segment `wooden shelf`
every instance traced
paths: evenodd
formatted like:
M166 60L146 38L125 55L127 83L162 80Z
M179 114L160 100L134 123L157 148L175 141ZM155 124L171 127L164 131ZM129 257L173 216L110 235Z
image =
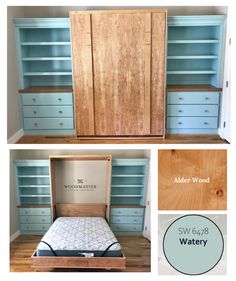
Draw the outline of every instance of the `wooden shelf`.
M111 205L111 208L146 208L146 206L135 204L115 204Z
M144 185L132 184L120 184L118 185L112 185L110 186L114 188L127 187L136 187L134 188L139 187L144 187Z
M58 76L62 75L60 76L72 75L72 72L65 72L67 71L59 72L50 72L44 71L46 72L24 72L24 74L22 75L27 76L57 76L60 75Z
M41 86L33 87L35 86L32 86L22 89L19 90L19 93L69 93L73 92L73 88L72 87L64 86Z
M115 174L117 175L113 174L112 177L145 177L145 175L141 174Z
M18 205L17 208L49 208L53 207L49 204L39 204L37 205L33 204L35 205L29 204L21 204L23 205Z
M50 185L18 185L19 188L50 188Z
M208 44L219 43L219 40L211 39L205 39L207 40L203 39L205 40L168 40L168 44L201 44L199 43Z
M35 198L44 197L42 198L47 197L45 198L49 197L50 198L51 197L49 193L49 195L45 194L44 195L42 194L43 195L39 194L35 195L37 194L33 195L19 195L19 197L24 198Z
M192 91L199 91L197 92L206 91L218 92L222 91L222 88L215 87L211 85L169 85L167 88L167 92L180 92L187 91L185 92Z
M49 175L18 175L18 178L48 178L51 176Z
M69 45L72 43L68 42L23 42L22 41L21 46L43 46L43 45L47 46L52 45L52 46L57 45Z
M173 56L167 56L167 59L216 59L219 57L216 55L188 55L184 56L184 55L182 56L177 55Z
M70 62L71 58L72 57L26 57L22 58L22 61L65 61L69 60Z
M111 193L111 197L115 198L115 197L119 198L117 197L131 198L139 198L143 197L143 195L139 195L135 194L136 195L128 194L130 195L126 194L126 195L121 194L117 195L112 195Z
M214 70L170 70L172 71L167 71L167 74L171 75L170 74L180 75L185 74L185 75L192 74L216 74L216 71Z

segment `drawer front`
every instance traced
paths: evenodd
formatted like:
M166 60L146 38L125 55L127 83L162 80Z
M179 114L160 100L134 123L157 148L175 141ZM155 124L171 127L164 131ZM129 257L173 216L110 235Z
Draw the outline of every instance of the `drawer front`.
M216 129L218 126L218 118L216 117L168 117L167 120L167 128L170 129Z
M218 105L168 105L167 108L167 116L171 117L174 116L213 116L217 117L218 115Z
M24 129L28 130L32 130L51 129L62 129L60 130L67 129L73 129L74 127L74 125L73 118L24 118Z
M41 216L45 215L50 216L51 214L51 209L49 208L19 208L19 212L20 216L25 216L29 215L34 216Z
M110 224L111 229L116 232L137 232L137 231L139 232L143 230L142 224Z
M73 117L73 106L23 106L23 116L26 117Z
M129 216L143 216L144 212L144 208L111 208L111 216L124 216L122 215Z
M51 216L20 216L20 223L23 224L50 224L51 222Z
M140 216L111 216L110 221L110 223L118 224L121 223L142 224L143 222L143 216L139 217Z
M25 105L71 105L73 104L73 100L72 93L45 93L41 94L35 93L37 94L22 94L22 104Z
M44 232L48 230L50 226L50 224L22 224L20 225L21 231L27 232L31 232L35 231Z
M167 93L167 104L219 104L219 92L170 92L172 93Z

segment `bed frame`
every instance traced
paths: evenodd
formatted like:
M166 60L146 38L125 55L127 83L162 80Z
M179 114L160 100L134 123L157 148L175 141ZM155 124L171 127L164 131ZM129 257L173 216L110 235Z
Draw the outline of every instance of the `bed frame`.
M124 270L126 267L126 259L122 252L122 257L73 257L37 256L35 251L31 257L31 265L35 268L76 268L104 269L109 270L113 269ZM52 203L53 221L58 217L67 217L65 216L74 217L86 217L84 216L93 217L103 217L109 222L109 216L110 202L107 195L107 203L101 203L92 204L64 203L62 204L54 202L55 196L53 196ZM110 192L110 172L108 167L107 184L107 194ZM55 188L53 179L51 179L52 194L55 194ZM111 166L111 156L105 159L109 161ZM51 166L51 178L53 174L52 165ZM75 158L78 159L79 157Z

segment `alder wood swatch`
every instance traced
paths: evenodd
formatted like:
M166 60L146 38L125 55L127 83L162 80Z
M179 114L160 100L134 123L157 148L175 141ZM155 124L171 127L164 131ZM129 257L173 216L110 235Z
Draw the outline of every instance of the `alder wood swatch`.
M227 206L227 154L226 150L158 150L158 204L159 210L226 210ZM194 183L192 178L202 179L206 179L206 182L201 182ZM185 183L176 182L181 179L185 179Z

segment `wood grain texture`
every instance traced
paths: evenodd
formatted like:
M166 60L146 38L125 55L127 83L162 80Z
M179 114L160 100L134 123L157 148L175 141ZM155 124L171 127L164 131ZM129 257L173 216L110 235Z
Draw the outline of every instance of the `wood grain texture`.
M90 14L79 14L75 12L70 14L71 28L72 60L73 70L73 77L74 99L75 105L76 129L77 135L94 135L94 112L93 89L93 73L92 64L91 35Z
M158 204L159 210L227 210L227 154L226 150L158 150ZM209 183L193 183L192 181L184 183L177 183L173 181L176 177L190 178L194 177L205 178L209 178Z
M104 138L105 137L98 138L90 137L76 138L73 136L47 136L43 135L33 136L24 136L17 141L17 144L227 144L228 142L222 139L221 139L219 135L199 134L184 134L180 135L172 134L170 135L166 135L165 139L161 138L153 137L125 137L127 138L122 137Z
M54 205L56 217L102 217L106 218L106 204L83 204L70 203L66 204L56 204Z
M69 93L73 92L73 88L68 86L35 86L31 86L26 88L18 90L19 93L65 93L63 92Z
M10 244L10 272L36 272L40 271L49 272L89 272L97 272L95 271L103 272L107 270L103 269L79 269L65 268L55 269L43 268L39 269L31 267L31 256L38 244L42 237L43 236L22 235L19 237ZM117 238L122 247L123 252L126 257L126 268L121 271L128 272L150 272L150 262L151 264L150 255L150 242L143 237L139 236L118 236ZM116 272L121 270L113 269L112 272Z
M167 17L166 13L152 13L152 65L151 88L151 135L165 135L165 99L166 77L166 35Z
M146 41L146 30L150 30L147 25L146 14L132 13L134 14L123 13L109 14L96 14L92 15L92 31L93 53L94 85L95 125L95 135L101 136L124 135L145 135L150 133L149 126L146 127L147 121L147 115L150 120L148 108L145 104L146 99L146 95L151 95L145 87L145 73L145 65L147 53L145 55Z
M222 88L218 88L210 85L169 85L167 88L167 92L176 92L181 91L179 92L188 91L195 91L199 92L200 91L221 92L222 90Z
M126 259L124 256L118 257L88 257L90 258L82 257L53 257L55 256L49 257L50 256L42 257L36 256L36 253L34 253L31 258L31 266L37 268L72 268L80 268L103 269L109 270L114 269L118 269L122 270L125 269L125 263Z

